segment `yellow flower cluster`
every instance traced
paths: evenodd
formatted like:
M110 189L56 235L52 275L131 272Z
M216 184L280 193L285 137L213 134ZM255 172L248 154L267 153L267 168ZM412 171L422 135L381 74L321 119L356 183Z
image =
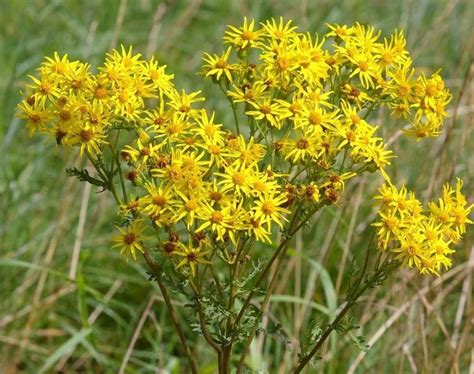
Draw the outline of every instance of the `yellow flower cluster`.
M418 138L438 135L450 96L438 74L428 78L423 75L415 77L403 34L398 32L380 42L380 32L359 24L351 26L328 25L329 31L321 37L298 32L291 22L271 20L257 26L246 19L241 27L228 26L223 42L230 45L222 54L205 54L203 73L219 85L229 100L233 112L235 132L232 124L218 124L216 116L198 105L205 100L200 91L189 93L175 88L172 77L154 58L146 60L123 47L108 54L103 64L94 75L89 64L57 55L46 59L26 87L23 100L19 106L19 117L26 119L31 134L37 131L50 136L58 145L78 148L97 168L98 176L113 193L120 207L122 225L114 243L129 255L143 250L143 241L151 238L145 233L153 230L164 259L172 261L178 269L187 269L194 275L198 263L207 264L216 254L232 262L232 255L226 251L248 251L254 241L271 242L277 228L287 235L300 213L309 214L328 204L337 203L347 180L365 171L378 171L391 186L386 169L393 155L377 132L378 126L367 123L368 115L381 105L389 105L394 116L407 118L412 126L405 132ZM408 225L408 213L395 209L388 210L386 203L381 214L392 216L397 213L401 229ZM379 235L385 249L396 235L382 224ZM123 198L119 198L115 190L114 176L119 176ZM457 191L451 205L461 205ZM463 214L469 214L470 208L464 208ZM245 121L247 126L240 128L239 124ZM109 168L103 162L112 162Z
M314 182L321 170L331 170L339 159L350 155L353 163L348 170L378 170L387 182L383 189L397 192L385 170L393 154L376 134L377 126L370 125L366 120L371 111L382 105L388 106L393 117L407 119L410 125L403 132L417 140L427 137L439 135L451 96L437 72L428 78L423 74L416 76L409 53L405 49L406 42L402 31L396 31L388 38L381 39L381 32L371 27L358 24L352 26L328 25L329 31L322 36L298 33L291 22L270 20L259 27L245 19L242 27L229 27L223 41L231 45L222 55L205 55L204 73L227 89L227 94L234 104L245 103L244 111L250 122L251 133L261 133L264 140L270 133L274 148L291 164L306 165L302 168ZM404 245L415 245L429 229L426 222L438 222L422 218L420 204L411 194L406 209L402 211L384 205L381 213L383 221L375 224L383 250L396 239ZM445 256L435 255L433 247L423 250L423 257L405 258L406 247L392 249L404 263L411 266L415 263L422 272L438 272L442 263L446 268L450 263ZM444 242L444 255L453 251L448 247L456 239L450 231L452 226L444 224L444 235L452 234ZM397 226L410 228L410 236L403 230L396 238L390 228L392 224ZM239 62L228 61L234 48ZM461 211L466 219L470 208ZM406 195L406 190L401 189L402 196Z
M422 273L428 273L438 274L443 269L449 268L452 263L449 255L455 251L449 247L453 243L458 243L466 231L466 224L473 223L468 217L474 205L469 205L461 192L462 181L458 179L455 190L450 185L445 185L442 198L428 203L428 210L424 210L421 203L416 198L413 192L408 192L404 186L399 190L391 185L385 185L379 190L380 194L373 198L380 202L379 220L372 225L378 228L378 234L379 248L385 250L390 247L390 251L394 253L396 259L401 260L403 265L414 266Z
M222 84L235 104L245 102L245 113L249 118L252 132L261 124L280 130L273 138L287 160L294 162L315 161L322 166L330 165L341 149L348 149L354 162L364 162L374 169L378 169L388 179L384 170L393 154L386 147L382 139L375 135L377 127L364 121L370 112L382 104L390 107L394 116L408 118L410 126L405 132L417 139L438 135L446 113L444 109L451 97L438 73L427 79L423 74L415 79L411 59L405 48L406 42L402 32L396 32L388 39L379 42L381 32L375 32L374 28L356 24L351 27L328 24L329 31L321 37L297 32L290 22L270 20L256 30L254 21L249 22L245 19L242 28L230 26L223 41L231 45L222 55L205 55L204 73ZM229 60L234 49L240 59L234 63Z
M193 106L204 99L199 92L188 93L175 89L171 76L166 74L163 66L158 66L154 59L147 61L123 47L121 51L112 51L97 74L91 74L87 64L56 55L53 59L47 58L39 69L39 78L31 77L33 83L28 85L23 102L19 105L20 117L27 119L30 132L38 131L50 135L61 146L76 146L95 164L104 157L105 143L112 148L117 145L115 132L128 131L129 138L120 153L120 163L128 165L129 170L124 171L123 177L131 181L135 193L120 202L122 215L133 223L124 228L119 228L121 233L114 240L115 244L134 257L137 250L142 250L146 220L169 235L169 240L162 240L160 244L165 253L190 258L190 269L194 271L195 261L206 262L198 252L204 251L207 244L230 241L234 246L246 236L269 242L273 223L281 227L289 210L281 206L287 201L280 174L274 173L269 165L264 170L258 165L267 153L265 146L255 142L254 137L246 140L243 135L234 134L215 121L215 115ZM149 99L156 101L151 110L146 107ZM184 232L179 241L176 232ZM189 246L182 248L187 239ZM184 262L176 260L179 266Z
M56 52L53 58L46 58L38 71L38 77L30 76L32 82L25 87L24 100L19 104L20 118L26 119L31 136L36 130L53 138L59 145L79 147L81 154L86 153L93 155L100 155L102 146L108 142L108 134L113 127L124 123L142 125L142 117L146 114L145 103L147 99L160 97L170 89L172 76L165 73L165 66L159 66L156 60L142 61L139 54L133 55L131 47L127 52L122 46L121 51L114 51L108 55L104 64L95 75L90 72L90 64L78 61L70 61L67 55L60 57Z

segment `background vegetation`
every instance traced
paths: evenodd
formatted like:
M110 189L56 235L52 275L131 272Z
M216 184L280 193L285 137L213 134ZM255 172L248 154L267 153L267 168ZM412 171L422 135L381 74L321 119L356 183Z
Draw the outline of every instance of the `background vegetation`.
M0 257L0 372L14 373L63 372L141 372L180 371L179 343L166 316L157 286L149 282L142 263L125 263L116 251L109 249L115 210L108 196L67 177L63 169L79 162L74 155L65 155L39 137L29 138L23 125L14 115L20 87L44 57L56 51L97 64L113 45L132 45L147 57L155 53L176 77L177 87L206 90L209 108L214 107L224 123L229 118L217 89L196 76L204 51L219 52L222 34L227 24L240 24L244 15L260 20L282 16L293 19L300 29L316 32L325 31L324 23L369 23L388 32L403 27L416 64L431 72L439 67L454 95L444 133L439 139L416 143L400 139L392 145L398 157L391 174L427 198L437 194L445 180L464 177L467 196L474 200L474 146L473 137L474 83L473 79L474 11L471 0L415 0L387 1L373 0L307 1L131 0L0 0ZM390 372L463 373L474 372L474 318L472 291L474 262L473 229L455 255L453 269L439 278L419 276L415 271L399 271L363 300L354 315L354 323L361 326L353 335L363 335L371 348L364 353L348 340L333 336L317 368L328 373ZM364 249L368 237L367 228L374 216L370 198L381 181L370 177L350 183L339 207L322 211L312 227L298 237L292 254L304 253L311 261L296 254L290 259L264 322L277 320L285 334L260 335L252 347L250 357L254 367L283 372L292 352L285 349L287 339L298 334L310 322L323 326L343 300L345 284L352 263ZM377 119L385 137L395 140L401 125L385 121L382 112ZM203 364L213 373L215 366L211 355ZM183 316L187 309L176 299Z

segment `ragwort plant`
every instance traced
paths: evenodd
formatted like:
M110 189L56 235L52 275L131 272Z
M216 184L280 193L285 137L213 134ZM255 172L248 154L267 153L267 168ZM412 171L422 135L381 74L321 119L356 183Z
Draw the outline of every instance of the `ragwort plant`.
M153 58L147 60L123 47L107 54L103 65L94 74L89 63L69 60L68 55L47 57L24 90L24 98L19 107L19 116L27 121L29 132L44 134L65 150L76 149L94 166L94 172L72 168L66 172L112 193L118 207L117 235L111 240L124 256L144 260L152 280L158 283L192 373L198 372L198 359L185 334L185 329L170 300L170 292L189 303L192 328L216 351L219 373L244 370L245 357L254 338L295 234L309 224L316 212L329 205L338 204L346 182L365 173L379 173L384 182L374 200L380 209L364 261L355 278L351 280L346 300L335 319L300 344L299 359L293 370L298 373L313 360L333 330L347 332L341 321L363 293L383 281L390 271L403 266L414 267L422 274L438 275L451 266L453 246L463 238L471 209L461 191L462 181L458 179L455 186L445 185L441 198L423 206L414 193L392 183L389 167L395 156L370 120L370 115L383 106L404 125L403 134L416 140L440 135L451 96L438 72L429 76L415 72L402 30L385 39L373 27L356 24L352 26L328 25L328 32L321 36L298 32L291 22L271 20L258 25L245 19L241 27L229 26L223 39L226 49L220 54L205 54L201 75L214 81L226 98L235 123L221 125L213 112L203 108L201 91L188 93L173 86L173 76ZM253 301L263 294L260 305Z

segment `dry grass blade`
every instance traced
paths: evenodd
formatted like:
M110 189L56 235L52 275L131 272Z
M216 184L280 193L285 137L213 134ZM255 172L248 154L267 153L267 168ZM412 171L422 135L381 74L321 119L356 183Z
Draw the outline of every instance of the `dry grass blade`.
M121 0L120 3L115 23L114 31L113 36L110 43L110 49L112 49L116 47L118 41L124 18L127 6L127 0Z
M64 185L63 199L63 203L59 205L60 209L58 215L56 229L50 241L43 263L43 267L49 267L53 261L54 255L64 230L66 229L67 223L72 217L68 215L70 207L73 203L75 196L72 187L74 182L71 177ZM22 342L20 345L21 348L17 351L13 360L15 365L20 362L23 354L23 348L27 345L30 333L33 327L35 321L38 317L38 313L37 306L39 303L45 286L48 273L46 270L42 270L40 273L36 288L33 297L31 310L29 312L29 316L21 335ZM79 158L75 160L78 162Z
M425 287L417 294L413 296L406 302L398 308L372 336L367 343L371 347L377 342L398 319L417 301L419 300L420 296L426 294L433 289L438 287L451 278L464 271L468 276L474 267L474 262L468 262L457 266L441 276ZM361 352L349 367L348 374L353 374L367 353L365 352Z
M119 374L124 374L129 360L133 351L135 345L140 335L142 329L147 318L151 311L153 304L159 299L155 296L151 296L142 314L131 339L119 370Z
M75 285L68 285L51 294L46 297L38 302L35 306L31 304L26 306L17 312L13 314L5 316L0 320L0 328L4 328L11 323L16 320L30 313L33 307L38 311L45 307L51 306L55 302L61 298L75 291L76 287Z
M116 279L108 291L105 295L102 303L98 305L90 315L87 321L89 325L95 324L94 323L103 311L104 307L103 305L108 303L119 289L123 283L123 281L119 279ZM73 353L73 351L70 351L62 357L59 361L55 368L55 371L61 372L69 359Z

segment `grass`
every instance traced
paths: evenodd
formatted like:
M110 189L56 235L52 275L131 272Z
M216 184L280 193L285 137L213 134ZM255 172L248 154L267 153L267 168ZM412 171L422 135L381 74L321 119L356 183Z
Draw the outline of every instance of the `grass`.
M9 373L66 372L139 372L180 371L179 342L171 328L158 288L149 282L142 263L125 263L109 244L115 212L110 198L65 176L64 168L79 162L74 155L64 155L38 137L29 140L26 129L14 115L20 87L44 56L56 51L99 63L105 51L118 44L132 45L147 56L156 53L175 75L178 87L206 90L209 107L215 107L222 121L230 120L217 90L196 76L204 51L217 51L226 24L239 24L244 15L262 20L272 16L290 18L304 30L323 31L325 22L369 23L388 32L398 27L404 27L416 65L431 71L439 67L454 95L444 134L438 139L417 144L407 141L394 142L394 150L399 156L392 174L429 198L439 192L445 180L463 177L467 197L474 198L473 115L474 102L472 8L469 0L339 1L300 1L230 2L216 1L90 0L80 1L13 0L3 3L0 18L0 129L2 153L0 173L0 371ZM473 230L456 253L453 269L439 278L421 277L411 271L399 271L362 301L353 316L360 327L353 335L363 334L371 348L367 352L361 351L349 341L333 334L317 367L327 373L403 372L466 373L474 370L474 342L472 288L474 261ZM257 336L249 355L255 367L267 367L270 372L287 372L286 365L294 352L288 349L291 339L313 322L323 325L341 303L351 262L359 257L367 238L366 229L375 215L369 198L381 181L369 176L350 185L340 208L325 209L296 242L264 323L271 326L278 322L286 335ZM387 139L396 132L397 123L383 123L382 131ZM214 372L215 366L211 357L203 362L203 372ZM181 315L187 311L179 300L175 300Z

